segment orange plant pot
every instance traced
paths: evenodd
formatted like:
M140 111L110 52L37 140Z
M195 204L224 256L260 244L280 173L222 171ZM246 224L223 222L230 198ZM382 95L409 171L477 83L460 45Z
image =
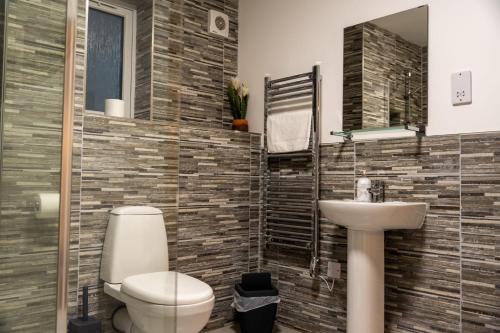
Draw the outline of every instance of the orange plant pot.
M232 122L232 129L244 132L248 132L248 121L245 119L234 119Z

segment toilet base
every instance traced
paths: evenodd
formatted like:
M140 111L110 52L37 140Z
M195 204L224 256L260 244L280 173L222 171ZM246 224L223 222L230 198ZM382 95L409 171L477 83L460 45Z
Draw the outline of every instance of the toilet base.
M120 332L127 333L141 333L134 326L131 319L125 306L122 306L115 310L113 314L112 319L113 328L118 331Z
M143 305L145 304L137 304L136 300L128 296L122 295L122 301L125 301L126 306L119 307L113 315L112 322L115 329L120 332L129 333L176 333L180 332L187 333L199 333L208 321L214 305L215 298L213 297L207 301L193 305L165 306L161 306L153 304ZM134 324L133 318L135 318L135 322L140 326Z

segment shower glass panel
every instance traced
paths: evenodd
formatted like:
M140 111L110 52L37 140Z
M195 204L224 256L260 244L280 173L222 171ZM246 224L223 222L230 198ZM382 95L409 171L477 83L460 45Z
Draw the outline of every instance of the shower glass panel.
M1 58L1 83L0 199L0 332L56 332L56 304L59 208L60 174L66 27L66 0L37 1L25 0L1 0Z

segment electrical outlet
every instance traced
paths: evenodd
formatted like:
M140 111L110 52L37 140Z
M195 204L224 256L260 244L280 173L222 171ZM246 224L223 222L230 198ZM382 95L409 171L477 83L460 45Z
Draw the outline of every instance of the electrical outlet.
M336 262L330 262L332 261L328 262L328 269L327 276L333 280L338 279L341 277L341 264Z
M469 104L472 102L471 81L471 71L464 71L452 74L452 105L458 105Z

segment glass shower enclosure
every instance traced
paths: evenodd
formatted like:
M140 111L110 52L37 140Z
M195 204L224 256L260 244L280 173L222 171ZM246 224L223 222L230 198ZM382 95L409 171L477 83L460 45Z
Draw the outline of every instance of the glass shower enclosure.
M58 264L60 251L60 197L62 173L64 104L68 102L65 96L67 7L67 0L2 0L0 6L1 69L0 170L0 332L56 332L58 303L58 276L61 268Z

